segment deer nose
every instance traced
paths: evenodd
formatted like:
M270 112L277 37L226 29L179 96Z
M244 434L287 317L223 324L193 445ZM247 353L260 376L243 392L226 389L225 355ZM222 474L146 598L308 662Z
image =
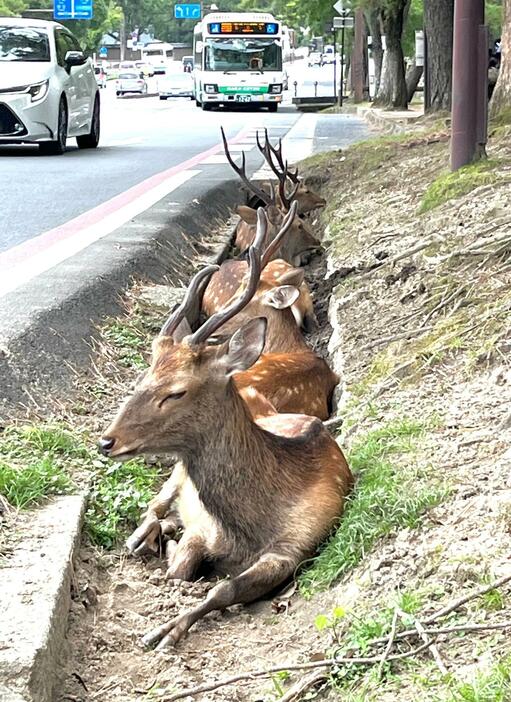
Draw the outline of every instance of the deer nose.
M98 443L98 447L101 453L107 456L115 444L115 439L110 437L102 437Z

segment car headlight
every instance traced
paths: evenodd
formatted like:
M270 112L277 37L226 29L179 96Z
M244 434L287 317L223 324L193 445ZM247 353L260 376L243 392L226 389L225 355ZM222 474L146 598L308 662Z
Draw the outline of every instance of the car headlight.
M210 94L219 92L218 91L218 85L216 84L205 84L204 87L205 92Z
M280 94L282 91L282 84L273 84L269 86L269 92L273 94Z
M49 80L46 80L39 83L34 84L28 87L27 93L31 96L31 102L36 102L43 99L46 95L48 91L49 85Z

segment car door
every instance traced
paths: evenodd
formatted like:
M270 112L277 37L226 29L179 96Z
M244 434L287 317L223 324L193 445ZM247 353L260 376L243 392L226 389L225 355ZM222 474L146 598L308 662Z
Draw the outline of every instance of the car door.
M56 71L62 91L66 97L68 112L68 134L71 135L76 132L78 119L78 99L76 87L76 81L72 74L72 68L67 67L65 61L65 54L70 50L68 41L66 40L65 31L59 28L55 28L55 38L57 62L57 67Z
M89 130L92 113L93 101L96 85L91 61L87 60L83 65L70 67L70 77L76 97L76 118L74 128L75 131L82 133ZM67 47L67 51L82 52L81 47L75 37L66 29L63 33L63 39Z

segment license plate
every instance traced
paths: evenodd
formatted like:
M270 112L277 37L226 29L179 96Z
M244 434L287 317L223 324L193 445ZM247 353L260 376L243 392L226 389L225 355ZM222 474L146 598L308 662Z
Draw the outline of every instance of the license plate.
M251 102L251 96L247 95L237 95L236 98L237 101L242 102Z

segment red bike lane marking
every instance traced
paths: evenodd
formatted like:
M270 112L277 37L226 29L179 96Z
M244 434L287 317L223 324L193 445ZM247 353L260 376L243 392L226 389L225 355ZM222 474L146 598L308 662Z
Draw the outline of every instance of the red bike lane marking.
M130 203L136 198L146 194L172 176L190 169L199 164L206 158L217 153L223 148L223 144L217 144L209 149L196 155L189 159L166 170L153 175L134 186L101 204L62 224L0 253L0 271L8 269L23 264L26 260L46 251L54 245L78 234L85 229L95 225L107 216L116 212ZM244 140L251 130L245 127L229 143L236 143Z

